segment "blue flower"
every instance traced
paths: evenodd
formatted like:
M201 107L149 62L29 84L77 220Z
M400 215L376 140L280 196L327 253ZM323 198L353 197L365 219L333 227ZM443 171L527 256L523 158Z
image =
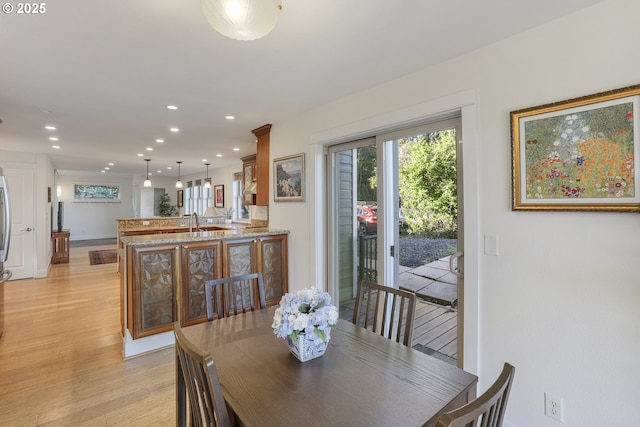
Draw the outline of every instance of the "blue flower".
M272 327L275 335L280 338L290 337L295 340L299 334L304 333L318 345L330 338L330 331L338 323L338 309L331 304L331 296L326 292L320 291L314 287L283 295L274 316Z

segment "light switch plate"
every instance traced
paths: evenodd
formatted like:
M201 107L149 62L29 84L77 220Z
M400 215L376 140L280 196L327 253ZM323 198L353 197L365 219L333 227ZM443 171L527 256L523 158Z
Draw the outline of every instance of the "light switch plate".
M484 238L484 253L487 255L493 256L497 256L498 254L498 239L496 235L485 235Z

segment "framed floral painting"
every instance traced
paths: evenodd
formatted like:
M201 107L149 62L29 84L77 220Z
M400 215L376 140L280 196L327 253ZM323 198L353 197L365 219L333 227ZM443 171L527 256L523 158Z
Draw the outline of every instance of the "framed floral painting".
M574 210L629 211L637 210L640 205L640 188L635 173L639 168L639 144L638 125L640 101L640 85L516 111L510 112L511 126L513 169L513 210Z

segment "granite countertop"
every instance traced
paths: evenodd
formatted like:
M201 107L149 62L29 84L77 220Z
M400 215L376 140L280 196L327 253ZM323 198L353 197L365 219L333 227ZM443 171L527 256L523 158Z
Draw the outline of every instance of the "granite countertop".
M120 229L119 231L124 233L128 232L149 231L156 231L160 232L168 230L178 230L183 229L186 231L190 230L188 224L186 225L171 225L159 226L153 225L135 226L129 227L125 229ZM223 230L230 230L244 228L247 226L236 225L234 224L200 224L200 229L204 229L206 228L210 229Z
M128 236L124 236L120 237L120 241L124 244L130 246L141 246L167 244L177 244L191 242L231 239L258 237L286 234L290 234L288 230L277 229L265 227L237 227L232 229L228 228L229 224L224 224L226 229L210 231L183 232L159 234Z

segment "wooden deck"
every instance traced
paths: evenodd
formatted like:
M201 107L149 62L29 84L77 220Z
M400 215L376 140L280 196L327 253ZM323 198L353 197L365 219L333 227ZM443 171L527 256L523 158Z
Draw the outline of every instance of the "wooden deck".
M414 321L414 327L412 347L423 352L455 365L457 358L457 309L432 303L419 298L416 309L416 317ZM353 311L355 300L351 300L340 305L340 318L347 321L352 321Z

